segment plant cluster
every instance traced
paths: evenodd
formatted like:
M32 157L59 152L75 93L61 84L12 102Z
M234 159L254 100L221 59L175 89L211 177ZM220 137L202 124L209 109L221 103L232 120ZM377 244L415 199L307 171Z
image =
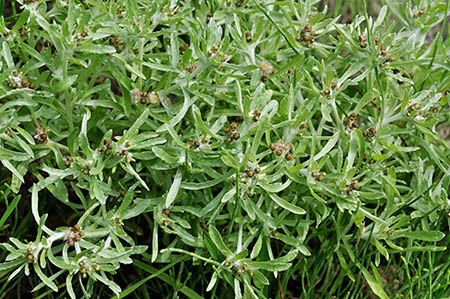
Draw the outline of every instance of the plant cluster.
M26 275L40 296L99 297L135 295L138 299L154 294L200 298L233 296L237 298L262 298L292 296L307 298L362 298L372 293L381 298L450 297L450 262L446 256L449 239L450 142L439 136L439 127L449 125L450 72L447 54L450 50L450 39L443 39L450 1L408 1L408 5L392 0L386 0L374 16L363 1L352 1L354 14L346 25L317 1L141 1L67 1L19 0L14 3L17 15L0 17L0 192L4 213L0 220L1 235L0 292L14 292Z

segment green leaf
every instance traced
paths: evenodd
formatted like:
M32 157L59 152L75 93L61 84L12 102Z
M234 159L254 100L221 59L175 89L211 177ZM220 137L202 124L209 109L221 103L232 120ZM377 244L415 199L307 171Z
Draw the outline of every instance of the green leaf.
M377 20L375 22L373 26L374 31L375 30L383 23L387 13L387 7L385 4L380 10L378 14Z
M158 255L158 225L157 221L154 221L154 224L152 234L152 252L151 261L152 263L155 262Z
M24 263L25 261L21 259L16 259L16 260L0 263L0 271L8 270L12 268L14 268L19 265Z
M258 257L262 247L262 234L260 234L254 246L253 247L250 257L252 259L256 259L254 258Z
M262 273L260 271L256 270L253 275L254 280L262 285L270 285L270 283L266 276Z
M153 153L159 158L169 164L174 165L172 164L177 164L178 160L177 158L173 156L166 152L163 148L155 146L152 148Z
M3 226L6 221L18 204L21 197L22 196L16 195L18 196L14 196L14 198L12 202L7 206L6 211L5 211L0 219L0 231L2 230Z
M236 192L236 188L232 187L227 193L225 193L221 200L222 203L226 203L227 202L235 196Z
M120 163L121 167L126 171L134 176L141 184L147 191L151 191L145 182L134 169L129 163Z
M84 43L79 46L76 49L81 52L97 54L109 54L117 52L115 51L117 50L113 47L108 45L94 44L84 44Z
M208 292L212 290L216 283L218 277L217 272L213 272L210 282L209 281L208 285L206 289L206 292Z
M4 40L2 44L3 52L3 56L5 60L8 67L8 68L12 68L14 67L14 63L13 59L11 55L10 49L7 42L5 41Z
M223 240L218 230L212 225L210 225L209 228L209 235L212 241L219 251L227 258L232 256L233 254L230 249L228 249Z
M367 269L362 266L360 266L360 268L363 273L363 274L371 289L374 293L376 295L380 298L385 299L389 299L388 295L387 295L382 286L380 282L376 281L372 276Z
M96 279L100 281L107 286L118 296L121 291L121 289L119 285L118 285L113 281L112 281L105 277L103 273L102 273L103 275L99 274L98 274L95 272L92 271L88 273Z
M73 290L72 282L73 274L68 274L66 278L66 287L69 295L71 299L75 299L77 298Z
M338 141L340 136L339 133L339 131L336 131L334 135L332 137L326 144L319 153L314 156L313 160L316 161L323 157L324 156L330 151L332 150Z
M57 292L58 290L58 289L55 283L48 277L43 273L38 264L39 263L33 263L33 267L36 273L41 280L49 287L54 291Z
M276 195L276 194L268 192L268 193L270 197L276 204L285 209L295 214L301 215L306 213L306 210L297 206L293 204L292 204Z
M284 271L290 268L292 264L288 263L284 263L272 261L266 261L262 262L256 261L246 261L246 262L249 266L254 268L257 269L261 269L273 272L276 271Z
M8 149L2 148L0 146L0 160L20 161L27 161L29 158L30 160L30 155L25 153L17 152Z
M17 32L21 27L27 23L29 18L30 12L31 11L24 9L26 10L23 10L19 17L16 21L12 29L11 28L11 32Z
M165 207L166 209L170 208L176 197L180 188L182 177L181 170L180 172L179 168L175 176L172 184L166 197L165 202Z
M240 164L229 152L224 149L222 149L223 155L222 154L221 159L224 163L224 164L230 167L235 169L239 169L240 168Z
M243 250L239 253L234 256L232 260L236 261L244 258L247 257L248 253L248 251L249 250L245 249Z
M214 137L220 139L220 137L219 137L209 129L207 125L203 122L199 108L194 104L191 108L197 127L198 127L206 134Z
M124 136L123 138L131 138L136 135L138 131L148 118L149 116L149 110L147 109L146 108L136 120Z
M438 231L394 231L391 235L392 238L399 238L403 237L411 239L426 241L432 242L436 242L442 240L445 236L446 235L442 232Z
M9 170L23 183L25 183L24 179L23 177L15 167L7 160L1 160L0 162ZM1 224L0 226L1 228Z
M265 190L269 192L273 192L277 193L282 191L288 187L293 182L289 179L285 181L287 182L281 183L283 184L279 183L268 184L261 181L258 182L258 185L262 187Z

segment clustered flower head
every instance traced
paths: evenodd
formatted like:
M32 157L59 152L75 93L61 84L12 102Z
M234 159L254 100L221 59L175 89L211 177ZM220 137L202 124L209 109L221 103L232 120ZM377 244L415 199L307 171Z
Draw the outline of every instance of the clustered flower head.
M236 122L232 122L230 126L224 129L227 136L228 136L227 141L228 142L230 143L233 139L236 140L240 138L240 134L237 132L238 126Z
M102 147L100 147L96 150L99 152L104 152L105 154L109 154L109 152L113 147L110 137L109 139L108 137L104 139L104 146Z
M413 14L415 18L419 18L420 17L427 11L427 7L424 7L418 11L415 11Z
M262 78L263 81L267 81L268 77L274 73L274 69L272 65L266 62L261 62L260 65L260 69L263 75Z
M159 98L155 91L149 92L142 92L138 89L136 88L132 90L131 89L130 94L134 100L139 100L140 103L144 105L146 104L157 105L159 102Z
M48 136L47 131L45 127L41 125L42 126L36 127L35 132L36 132L34 136L33 137L36 142L41 143L46 143L47 141Z
M346 191L349 195L353 195L355 190L359 189L359 184L358 180L354 180L352 181L348 181L346 184Z
M81 232L81 227L77 224L72 227L69 227L65 232L64 238L63 241L67 242L68 245L72 247L73 245L74 247L74 242L79 242L81 239L85 234L82 230Z
M95 263L91 263L86 261L81 261L78 263L79 267L79 272L82 276L83 278L87 278L87 272L90 271L99 271L101 266Z
M367 46L367 40L365 36L361 34L359 36L359 43L361 48L366 48Z
M247 42L251 42L253 38L252 32L250 30L246 30L245 37Z
M375 40L375 45L376 43L377 47L380 52L379 57L383 57L384 58L384 62L381 65L381 67L384 67L386 64L387 63L395 61L395 57L393 57L389 54L388 54L386 50L386 46L384 44L380 44L380 41L378 37Z
M28 26L24 25L19 31L20 35L23 36L28 32L30 31L30 28Z
M195 140L194 142L193 138L190 137L188 140L188 148L193 148L195 149L200 147L202 143L203 144L207 144L211 141L210 140L209 138L205 136L206 137L201 138L201 142L200 140Z
M275 143L271 143L269 146L272 151L274 151L277 156L281 156L284 154L286 160L290 161L294 159L293 155L290 153L291 143L289 142L285 144L280 141L282 140L279 140Z
M367 141L372 141L374 136L376 135L376 128L372 127L367 130L363 130L363 135L369 140Z
M258 178L258 174L261 172L261 168L260 167L256 167L252 169L253 168L245 167L244 169L245 175L241 177L241 181L246 183L247 179L253 178L257 179Z
M78 41L82 40L83 38L87 36L89 30L87 29L89 28L84 28L82 32L79 35L78 33L76 37Z
M117 15L119 18L123 18L125 13L124 10L124 9L121 5L117 10Z
M211 50L208 50L208 55L210 56L214 54L218 51L218 46L216 45L211 45L213 46L209 49Z
M166 15L170 17L180 12L180 8L178 7L174 7L172 8L168 6L165 6L160 9L160 10L162 13L166 13Z
M29 247L28 246L26 254L23 254L22 257L23 258L27 259L28 263L37 263L37 259L34 255L32 251L32 249L33 248Z
M188 67L185 68L185 70L189 72L190 73L191 73L199 66L199 62L197 60L192 66Z
M315 180L320 182L324 180L326 175L326 172L323 172L313 171L311 175L315 178Z
M308 129L309 127L307 123L302 123L301 125L300 123L299 129Z
M255 111L250 113L250 114L252 117L253 121L257 122L258 121L259 121L261 116L262 110L257 110Z
M116 50L116 51L120 53L124 48L124 43L120 38L116 37L112 36L114 37L110 37L109 40L110 45L112 45Z
M313 43L315 42L315 35L316 35L315 31L312 30L312 28L311 24L307 23L301 31L300 33L301 34L296 36L297 41L306 42L306 46L309 48L311 48Z
M345 117L344 116L343 123L345 127L347 132L350 132L353 128L357 128L359 127L359 123L357 120L357 114L354 112L352 112L349 116L349 118Z
M73 160L71 156L67 156L64 161L64 163L67 167L71 167L72 165Z
M17 70L13 70L11 75L8 76L7 82L8 86L14 89L21 88L28 88L33 89L35 88L35 84L28 81L28 79L24 78L24 76L23 72L18 72Z
M324 86L323 90L321 92L324 96L329 97L331 92L329 87L325 86ZM337 83L336 81L332 81L331 84L331 89L334 90L337 88Z
M179 49L181 53L184 53L189 47L190 46L189 43L185 43L185 44L179 46Z

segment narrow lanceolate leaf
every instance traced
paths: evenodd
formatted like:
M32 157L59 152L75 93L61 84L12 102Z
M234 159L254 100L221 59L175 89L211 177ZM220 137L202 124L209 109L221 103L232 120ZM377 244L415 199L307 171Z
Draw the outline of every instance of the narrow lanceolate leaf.
M252 259L257 258L261 250L262 246L262 239L263 241L262 235L259 235L259 236L251 252L250 257Z
M58 290L58 289L55 283L48 277L44 274L37 263L33 263L33 267L36 273L43 282L54 291L57 292Z
M148 118L149 114L149 110L147 109L142 112L130 128L125 136L127 138L134 136L138 131L139 129L145 122Z
M166 209L170 207L174 201L177 195L180 188L181 181L182 179L182 175L180 170L178 170L173 180L172 186L171 187L166 197L165 203L165 207Z
M7 160L1 160L0 162L9 170L23 183L25 183L23 177L15 167Z
M68 293L71 298L72 299L76 299L76 297L75 293L73 289L72 283L72 279L73 275L72 274L68 274L66 278L66 285Z
M228 202L229 200L233 198L236 193L236 188L232 187L234 188L231 189L222 197L221 202L224 203Z
M265 190L269 192L273 192L277 193L282 191L288 187L291 183L292 181L288 179L286 182L282 183L278 183L270 184L262 182L258 182L258 186L259 185Z
M221 253L227 258L233 255L233 254L230 249L226 246L218 230L212 225L210 225L209 228L209 235L214 244Z
M97 279L107 286L118 296L121 291L121 290L120 286L115 283L115 282L110 280L103 275L99 274L98 274L95 272L91 272L90 275L92 275Z
M108 45L94 44L83 44L76 48L78 51L82 52L98 54L109 54L117 52L115 51L117 50L113 47Z
M8 270L14 268L23 263L24 263L24 260L18 259L14 260L1 263L0 264L0 271Z
M157 221L154 221L154 224L152 234L152 251L151 262L153 263L156 259L158 255L158 226Z
M217 272L214 272L209 283L208 284L206 291L207 292L211 291L215 285L218 277Z
M307 212L302 208L297 206L285 200L273 193L268 192L268 193L270 197L276 204L285 209L295 214L302 215L300 214L304 214Z
M140 176L129 163L121 163L122 168L126 171L133 175L141 184L147 191L151 190L149 188L145 182Z
M313 160L317 161L318 160L324 156L333 149L339 139L340 136L338 130L332 137L325 145L320 152L315 155L313 159Z
M5 60L8 67L9 68L15 67L14 66L14 62L11 53L10 49L7 42L5 41L4 40L2 44L3 52L3 56Z
M290 263L286 263L271 261L257 262L259 261L247 261L246 263L250 266L257 269L261 269L269 271L284 271L290 268L291 264Z
M444 232L438 231L394 231L391 235L391 237L395 238L399 238L401 237L419 240L432 242L436 242L442 240L445 236Z
M361 266L360 268L362 271L365 278L371 289L374 293L376 295L380 298L385 299L389 299L388 295L387 295L382 286L380 282L376 281L375 279L370 273L367 269Z
M36 184L34 184L32 188L32 194L31 198L32 200L31 207L32 213L37 224L40 224L40 217L38 209L39 200L38 193L38 189ZM43 227L42 225L42 230L51 235L53 232L48 228L44 225Z
M0 147L0 160L20 161L26 161L30 159L31 157L29 154L18 152Z

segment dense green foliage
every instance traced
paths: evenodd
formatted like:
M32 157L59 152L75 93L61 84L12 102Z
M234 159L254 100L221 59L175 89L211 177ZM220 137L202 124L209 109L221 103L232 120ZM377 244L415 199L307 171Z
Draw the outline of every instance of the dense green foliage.
M290 295L306 298L366 298L372 293L381 298L443 298L450 295L449 226L450 142L439 132L449 126L450 39L444 39L449 1L381 1L380 9L368 9L365 1L352 1L354 14L344 23L337 13L330 14L318 1L152 1L138 0L116 1L30 1L16 1L7 8L1 0L0 37L0 163L1 233L0 294L17 294L31 287L36 295L58 297L154 296L263 298Z

